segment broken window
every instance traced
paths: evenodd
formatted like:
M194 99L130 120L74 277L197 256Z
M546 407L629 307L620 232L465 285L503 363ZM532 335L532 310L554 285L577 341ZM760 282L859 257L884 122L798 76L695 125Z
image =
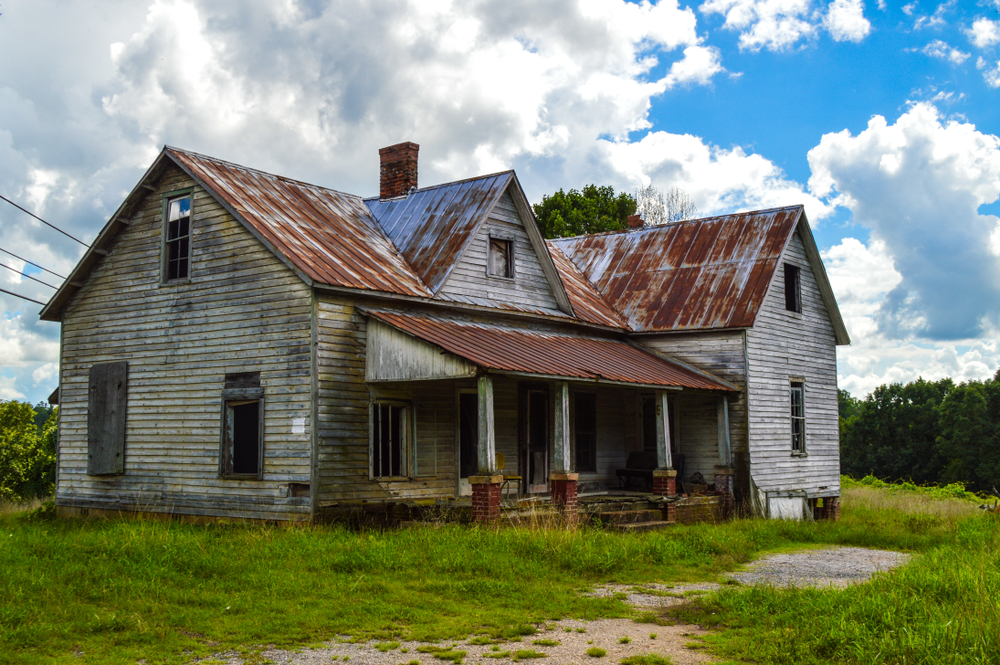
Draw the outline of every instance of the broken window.
M164 282L189 278L192 194L187 194L167 199L165 203L164 256Z
M223 394L223 425L220 475L226 476L262 478L263 465L264 395L259 372L227 373Z
M488 274L492 276L508 278L514 278L514 265L513 240L505 239L491 237L489 241Z
M790 386L791 430L791 434L792 450L793 454L805 454L805 423L804 400L804 383L800 381L791 381Z
M373 478L388 478L407 476L407 460L406 456L409 424L409 409L408 405L380 402L375 402L372 406L371 419L371 473Z
M597 472L597 466L597 397L595 393L585 392L574 393L574 417L576 452L575 467L576 472Z
M786 310L799 313L802 313L801 297L800 274L800 267L785 263L784 266L784 282L785 304Z

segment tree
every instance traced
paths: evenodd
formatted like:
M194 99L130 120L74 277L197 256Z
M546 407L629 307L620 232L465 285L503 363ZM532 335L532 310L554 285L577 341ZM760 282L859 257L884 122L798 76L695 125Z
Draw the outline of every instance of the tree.
M700 211L684 190L675 186L671 188L665 193L651 184L637 190L636 194L637 210L646 225L659 225L696 218Z
M543 196L542 202L533 206L542 235L547 238L557 238L625 229L627 225L627 218L636 212L636 200L630 195L623 192L616 195L614 189L609 186L597 186L592 184L584 187L582 192L572 188L568 193L561 189L552 195Z
M55 446L57 434L57 415L58 409L54 409L40 431L35 422L36 413L29 404L15 401L0 402L0 500L17 501L50 494L53 490L55 469Z
M1000 485L1000 369L992 380L962 383L949 392L940 405L941 432L937 440L938 450L944 462L940 481L945 483L964 482L973 490L983 492Z

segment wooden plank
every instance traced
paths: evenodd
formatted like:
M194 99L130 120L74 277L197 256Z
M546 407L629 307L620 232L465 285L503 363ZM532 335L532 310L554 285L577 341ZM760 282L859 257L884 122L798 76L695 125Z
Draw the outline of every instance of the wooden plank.
M88 423L88 475L106 475L121 474L124 469L125 435L126 428L128 363L123 361L110 363L96 364L91 367L89 374Z

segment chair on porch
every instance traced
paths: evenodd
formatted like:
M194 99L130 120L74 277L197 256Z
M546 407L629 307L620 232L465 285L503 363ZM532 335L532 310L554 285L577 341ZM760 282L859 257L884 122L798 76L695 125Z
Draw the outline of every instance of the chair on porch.
M508 475L503 471L505 466L505 455L502 453L496 453L495 459L495 463L497 470L503 477L503 483L501 486L501 495L503 492L503 488L509 485L512 480L517 482L516 488L517 496L520 497L520 486L523 478L519 475ZM508 496L509 494L509 487L508 489Z

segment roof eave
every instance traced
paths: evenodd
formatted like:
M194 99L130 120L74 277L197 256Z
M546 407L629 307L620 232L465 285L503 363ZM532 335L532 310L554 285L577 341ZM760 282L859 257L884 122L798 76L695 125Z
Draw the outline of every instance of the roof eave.
M822 298L830 319L835 335L836 345L850 345L851 341L828 276L805 213L804 209L795 227L801 229L804 249L811 265Z

